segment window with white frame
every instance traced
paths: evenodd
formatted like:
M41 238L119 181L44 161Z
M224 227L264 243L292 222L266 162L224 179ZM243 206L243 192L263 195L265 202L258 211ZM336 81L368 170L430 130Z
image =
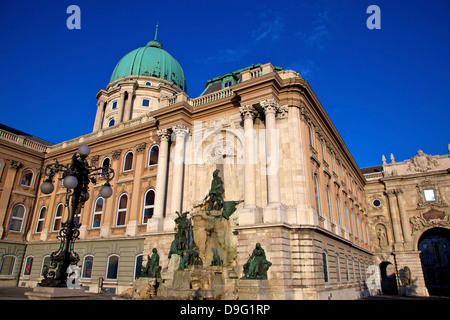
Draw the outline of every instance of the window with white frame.
M43 258L43 260L41 268L40 276L42 277L46 276L44 274L46 270L46 269L50 267L51 259L50 255L45 255Z
M350 274L349 263L348 256L345 256L346 264L346 270L347 278L347 282L350 283Z
M311 123L308 123L309 133L309 139L311 147L315 148L314 144L314 141L313 128Z
M337 269L336 267L337 271L337 279L338 283L341 283L341 276L340 259L339 254L336 253L336 261Z
M155 191L152 189L147 190L147 191L144 196L144 201L142 219L142 224L147 224L148 220L152 218L154 209L155 195Z
M133 165L134 155L132 151L128 151L125 155L124 157L123 166L123 172L131 171L133 169Z
M14 255L3 255L0 262L0 275L5 276L12 276L14 273L15 266L17 259Z
M94 209L92 219L92 223L91 228L93 229L100 228L101 221L102 217L104 203L104 199L101 197L99 197L96 201L94 205Z
M61 202L57 207L55 211L55 213L52 230L53 232L58 231L60 230L62 219L63 214L64 210L64 206Z
M30 169L25 169L22 173L20 181L20 183L22 186L31 187L33 182L34 172Z
M85 257L84 255L83 261L82 278L87 279L91 279L92 275L93 266L94 260L94 256L90 255L86 255Z
M111 119L110 119L108 123L108 127L111 127L115 125L115 119L113 118Z
M333 219L332 206L330 193L330 189L328 185L327 186L327 198L329 213L329 215L331 223L333 223Z
M116 227L125 226L127 210L128 197L126 193L124 193L119 197L117 206L116 221Z
M149 149L148 160L148 166L156 165L158 164L159 150L159 146L155 144Z
M32 256L28 256L25 263L23 275L25 276L29 276L31 273L33 263L34 259L34 257Z
M8 230L14 232L20 232L22 231L23 223L25 219L26 211L26 207L22 204L18 204L13 207L11 216Z
M339 193L337 193L336 196L336 200L338 212L339 225L342 229L342 220L341 213L340 202Z
M36 233L41 233L43 228L44 223L47 209L44 205L40 210L39 213L36 228Z
M318 179L316 174L314 174L314 182L315 192L316 208L318 215L321 216L321 210L320 199L319 184Z
M117 255L110 255L108 258L107 266L106 279L109 280L117 280L118 276L119 260L119 256Z

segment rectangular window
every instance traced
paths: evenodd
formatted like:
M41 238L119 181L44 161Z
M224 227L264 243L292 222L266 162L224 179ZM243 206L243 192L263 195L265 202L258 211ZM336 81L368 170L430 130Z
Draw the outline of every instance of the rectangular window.
M149 99L143 99L142 102L142 106L145 107L149 107L150 101Z
M433 201L437 200L435 198L435 194L433 189L426 189L428 190L424 190L425 201Z

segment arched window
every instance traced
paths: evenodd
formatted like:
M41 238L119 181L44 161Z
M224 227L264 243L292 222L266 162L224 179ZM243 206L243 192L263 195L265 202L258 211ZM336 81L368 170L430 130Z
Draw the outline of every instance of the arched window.
M102 162L101 165L101 167L106 169L106 168L110 167L111 163L110 159L109 157L105 157ZM106 173L104 169L102 169L101 175L105 174Z
M348 206L346 201L344 201L345 212L347 223L347 230L350 234L350 222L349 224L350 218L349 220Z
M346 270L347 278L347 282L350 283L350 274L349 263L348 256L345 256L346 264Z
M329 186L327 184L327 198L329 213L331 223L333 223L333 219L332 206L330 192Z
M44 205L40 210L39 212L38 219L36 227L36 233L41 233L43 228L45 218L47 209Z
M55 213L53 225L52 231L54 232L60 230L62 218L64 210L64 206L61 202L57 207L55 211Z
M140 254L136 256L135 261L135 267L134 276L133 280L135 280L140 276L142 268L143 260L143 254Z
M50 267L51 258L50 255L45 255L47 256L44 256L41 268L40 276L43 277L44 277L44 272L46 268L46 267Z
M128 198L127 194L122 194L119 198L117 206L116 221L116 227L123 226L125 226L127 210L127 206Z
M340 202L339 194L337 192L336 196L336 200L338 212L339 225L342 229L342 219L341 215Z
M149 152L148 161L148 166L157 165L158 163L159 151L159 147L158 145L154 145L150 148Z
M26 263L24 269L23 275L28 276L31 274L32 265L33 265L34 258L33 256L29 256L28 258L27 256Z
M94 258L92 255L86 255L83 260L82 278L89 279L92 277L92 273Z
M336 254L336 260L337 268L336 266L337 272L337 279L338 283L341 283L341 274L340 261L339 254Z
M119 256L117 255L110 255L108 258L107 268L106 277L107 280L117 280L119 263Z
M142 224L147 224L148 220L153 216L154 205L155 199L155 192L153 189L149 189L145 194L144 198L144 202L142 220Z
M92 228L95 229L100 227L103 210L104 200L102 197L99 197L96 201L94 207L93 215L92 220Z
M0 275L13 275L14 273L15 265L16 261L16 257L12 255L3 255L1 259L0 266Z
M144 84L147 86L151 86L152 85L150 81L148 81Z
M10 220L9 229L7 230L11 231L16 232L21 232L22 230L23 223L25 219L26 212L26 208L23 204L19 204L14 206L12 212Z
M110 119L108 123L108 127L111 127L115 125L115 119L113 118L111 119Z
M25 169L22 173L21 180L20 178L20 183L22 186L31 187L33 182L34 172L30 169Z
M310 123L308 123L309 131L309 138L310 144L314 149L314 138L312 124Z
M321 210L320 199L319 184L318 179L316 174L314 174L314 184L315 192L316 208L318 215L321 216Z
M328 259L328 255L325 249L322 253L323 265L323 273L325 284L329 284L329 270Z
M133 161L134 155L132 151L130 151L125 154L123 165L123 172L129 171L133 169Z

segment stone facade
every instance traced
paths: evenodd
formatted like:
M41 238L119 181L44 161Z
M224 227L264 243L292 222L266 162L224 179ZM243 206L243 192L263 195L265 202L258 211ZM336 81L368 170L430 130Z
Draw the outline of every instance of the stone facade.
M408 160L397 162L391 154L391 163L387 163L385 156L382 157L383 165L378 168L377 172L369 172L365 174L367 180L366 191L366 206L369 217L369 225L377 264L388 262L395 266L399 294L418 295L428 295L420 258L419 243L424 232L436 228L450 230L448 203L449 204L450 187L449 178L450 159L449 155L435 156L428 155L419 150L415 156ZM405 284L405 278L403 270L406 266L410 269L412 280L411 284Z
M232 242L236 244L236 254L224 272L231 276L223 285L238 288L231 296L239 295L239 287L249 297L253 294L272 299L354 299L366 293L367 269L373 264L374 218L367 210L373 208L365 199L366 189L377 194L378 186L366 185L366 180L314 92L300 74L267 64L248 67L242 71L236 84L192 99L179 88L166 80L148 76L128 76L116 80L98 93L97 113L92 133L55 145L26 146L11 138L6 130L1 140L0 212L2 236L0 247L2 258L13 255L16 263L12 273L2 274L1 284L15 282L22 286L34 286L40 281L44 258L58 247L58 223L64 220L65 210L58 211L65 198L65 189L57 179L54 192L48 195L39 192L41 170L56 159L61 163L68 163L80 144L88 144L91 150L88 161L99 168L106 162L114 169L113 194L108 200L100 198L101 181L90 185L90 199L85 203L81 216L80 239L75 245L84 274L80 282L92 292L98 292L101 279L104 287L119 293L131 287L140 264L144 264L153 247L158 249L162 269L169 267L168 252L174 236L175 212L194 211L208 192L213 171L219 169L225 187L224 200L244 200L230 220ZM268 271L268 280L257 286L241 281L243 266L259 241L272 265ZM33 169L32 185L24 189L19 180L25 168ZM17 203L27 208L24 220L12 218L14 207ZM433 159L424 167L423 160L419 159L406 169L435 167ZM388 245L398 245L401 241L393 241L391 225L385 223ZM392 221L387 211L380 215L380 221ZM400 190L400 186L394 184L385 191ZM442 188L435 192L441 196L449 190ZM21 228L11 231L11 220ZM392 181L395 177L387 177L382 181Z

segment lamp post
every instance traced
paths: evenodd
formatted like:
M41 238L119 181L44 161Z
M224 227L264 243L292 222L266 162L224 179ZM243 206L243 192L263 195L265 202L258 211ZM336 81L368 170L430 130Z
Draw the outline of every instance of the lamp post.
M54 191L53 178L57 173L62 172L62 179L63 186L67 189L66 194L66 201L65 205L68 209L68 216L66 221L61 224L61 228L57 237L60 241L60 245L59 249L50 255L51 260L50 265L45 267L44 274L44 278L39 284L39 286L54 287L65 287L67 278L67 268L71 265L76 265L80 260L79 256L74 250L74 244L79 235L79 216L84 203L89 199L88 186L90 182L95 184L98 178L106 180L100 191L100 197L109 198L112 194L112 189L109 183L114 178L114 170L108 166L98 168L90 166L86 159L90 152L89 146L85 145L81 145L78 149L78 154L74 153L70 164L62 165L55 158L55 162L46 166L45 171L46 177L40 188L42 193L49 194Z

